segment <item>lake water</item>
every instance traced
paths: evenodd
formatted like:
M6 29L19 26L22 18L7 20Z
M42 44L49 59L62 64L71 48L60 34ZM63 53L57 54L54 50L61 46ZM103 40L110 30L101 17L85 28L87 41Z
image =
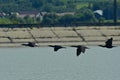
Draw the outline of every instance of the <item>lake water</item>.
M28 48L30 47L22 48L0 48L0 80L120 80L120 47L116 47L111 49L109 49L98 47L89 46L90 49L86 50L86 53L81 55L77 57L75 53L76 53L76 48L68 47L65 49L61 49L57 52L54 52L52 47L46 47Z

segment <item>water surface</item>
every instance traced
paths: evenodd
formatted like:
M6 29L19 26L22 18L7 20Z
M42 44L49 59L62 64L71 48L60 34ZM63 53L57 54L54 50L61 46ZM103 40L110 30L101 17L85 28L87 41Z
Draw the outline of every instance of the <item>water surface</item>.
M62 49L57 52L54 52L52 47L47 47L29 48L0 48L0 80L120 80L120 47L116 47L112 49L108 49L99 47L91 47L90 45L90 49L86 50L86 53L81 55L77 57L76 54L76 48L68 47L66 49Z

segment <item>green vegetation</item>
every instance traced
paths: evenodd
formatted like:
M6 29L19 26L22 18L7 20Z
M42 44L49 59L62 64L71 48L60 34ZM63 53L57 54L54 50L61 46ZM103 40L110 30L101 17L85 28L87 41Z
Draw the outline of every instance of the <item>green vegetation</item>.
M0 18L0 24L12 24L29 23L40 23L46 25L65 24L65 25L69 24L85 22L111 22L113 19L113 1L105 0L0 0L0 12L3 13L3 12L10 15L5 16ZM23 17L25 18L18 17L14 14L10 14L12 12L20 12L24 11L32 11L45 12L49 13L43 16L43 19L40 18L42 17L33 17L35 18L28 16ZM117 10L117 18L120 19L120 1L118 1L117 4L118 5ZM103 16L97 15L97 17L94 13L95 10L103 10ZM65 12L74 13L74 15L72 14L66 14L61 16L56 14L57 13L67 13Z
M7 18L0 18L0 24L12 24L11 20Z
M89 3L79 3L76 5L76 9L79 9L83 7L88 7Z

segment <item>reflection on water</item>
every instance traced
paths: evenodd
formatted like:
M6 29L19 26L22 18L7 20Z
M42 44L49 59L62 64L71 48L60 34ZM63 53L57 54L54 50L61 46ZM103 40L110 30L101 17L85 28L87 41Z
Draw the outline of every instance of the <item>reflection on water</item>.
M54 49L50 47L40 47L38 48L1 48L0 51L0 80L120 80L119 73L120 75L120 65L119 63L120 59L120 55L119 51L120 47L116 47L112 49L108 49L99 47L88 47L91 49L86 50L86 53L79 56L76 56L76 48L70 47L65 48L67 49L60 49L59 51L55 52L54 53Z

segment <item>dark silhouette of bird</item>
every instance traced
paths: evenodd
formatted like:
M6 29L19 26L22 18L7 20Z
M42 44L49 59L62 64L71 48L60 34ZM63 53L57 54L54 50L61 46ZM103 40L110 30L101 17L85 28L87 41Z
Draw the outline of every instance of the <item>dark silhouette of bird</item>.
M37 47L38 45L37 46L35 42L28 42L27 44L23 44L21 45L32 47Z
M116 47L112 45L113 39L114 38L111 38L109 39L105 42L105 45L100 45L98 46L109 48L111 48Z
M49 45L49 46L54 48L54 51L57 51L62 48L66 48L58 45Z
M76 56L78 56L82 53L80 52L85 53L85 50L90 48L87 47L82 45L77 45L79 46L70 46L72 47L76 47L77 49Z

